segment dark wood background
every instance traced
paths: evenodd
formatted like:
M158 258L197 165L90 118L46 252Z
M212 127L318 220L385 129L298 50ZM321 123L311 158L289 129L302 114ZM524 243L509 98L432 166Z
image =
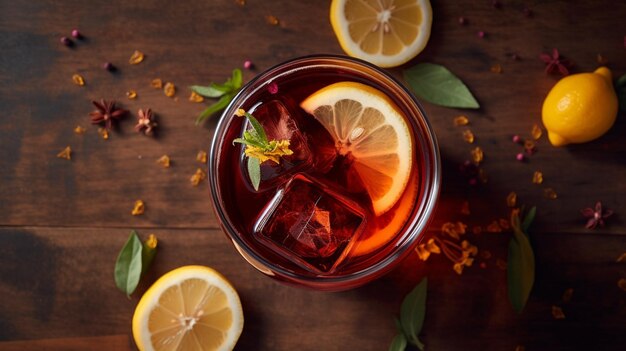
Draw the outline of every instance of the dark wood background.
M397 76L414 62L442 63L465 81L482 105L479 111L462 111L423 103L440 141L444 173L442 197L431 230L435 235L443 222L455 219L482 226L507 215L505 196L515 190L522 202L539 207L532 236L537 262L537 280L524 314L516 315L506 299L506 272L496 266L496 259L505 260L509 233L468 235L469 240L494 254L483 269L476 264L458 277L449 261L437 256L423 264L413 255L391 274L364 287L342 293L323 293L284 286L258 273L237 254L219 228L211 208L207 183L192 188L188 179L200 165L194 158L198 150L207 150L217 119L197 128L193 120L205 105L189 102L187 85L222 81L248 58L257 70L243 70L246 81L260 71L289 58L316 53L342 53L328 21L328 1L247 1L243 7L235 1L5 1L0 1L0 350L133 350L130 322L137 300L153 280L169 270L187 264L210 265L223 273L236 287L244 304L245 326L237 350L386 350L395 333L393 320L406 293L426 274L430 280L423 340L431 350L514 350L518 344L529 350L623 350L626 344L626 292L619 289L616 281L626 277L626 265L615 261L626 249L626 121L622 115L610 132L594 142L562 148L551 147L544 136L538 141L537 152L526 164L514 160L521 148L510 141L513 134L529 137L532 124L540 122L542 100L559 76L545 76L538 54L556 48L576 63L575 73L595 70L598 53L605 57L615 76L626 74L626 4L622 1L503 1L499 10L489 1L433 1L434 22L427 50L406 66L389 70ZM113 268L116 256L132 228L144 237L154 232L160 240L154 267L130 300L114 287ZM150 106L159 116L159 135L154 139L133 132L134 118L126 118L106 142L88 120L92 99L115 99L133 112ZM471 188L457 169L471 149L451 120L462 112L470 118L476 142L484 151L489 183ZM587 230L579 210L599 200L616 212L604 229ZM148 84L154 77L173 82L178 87L177 99L168 98ZM71 49L58 43L76 27L86 36ZM146 214L136 217L129 214L136 198L146 201ZM132 67L127 60L135 49L146 53L145 62ZM167 153L173 161L171 169L161 169L154 160ZM74 151L70 162L54 156L68 144ZM543 187L554 187L559 199L549 201L541 195ZM545 181L541 187L530 182L534 170L542 170ZM562 306L566 319L555 320L550 312L553 305ZM87 84L80 88L70 81L73 73L84 75ZM458 213L463 201L469 201L472 215L464 217ZM110 61L120 69L112 74L100 68L103 62ZM563 304L561 296L568 287L573 289L572 301ZM136 89L139 98L131 101L125 98L127 89ZM76 124L88 128L84 135L73 134ZM281 22L275 27L265 21L270 14ZM493 64L501 64L502 74L489 72ZM460 15L469 21L464 27L457 23ZM522 14L525 7L532 9L532 18ZM477 37L478 30L488 33L485 39Z

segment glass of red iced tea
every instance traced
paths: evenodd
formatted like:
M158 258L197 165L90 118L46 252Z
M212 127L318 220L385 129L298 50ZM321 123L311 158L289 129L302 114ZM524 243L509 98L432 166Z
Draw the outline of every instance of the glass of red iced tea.
M220 223L238 251L250 264L265 274L287 283L322 290L343 290L362 285L388 272L415 248L433 214L440 187L440 157L435 135L420 105L402 84L380 69L364 61L343 56L318 55L299 58L280 64L260 74L246 85L225 110L213 138L209 163L209 179L214 208ZM291 153L258 162L257 184L253 183L245 145L233 141L255 131L250 119L241 116L243 111L251 114L262 127L268 140L287 140Z

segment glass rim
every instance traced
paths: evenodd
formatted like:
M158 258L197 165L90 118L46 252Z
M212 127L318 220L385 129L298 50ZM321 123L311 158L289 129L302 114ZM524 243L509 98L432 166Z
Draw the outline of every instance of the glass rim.
M216 127L211 144L208 167L208 175L213 207L222 228L243 257L242 250L259 264L273 272L274 276L284 281L286 276L288 282L323 290L327 286L334 291L332 285L347 284L358 286L360 280L370 278L366 282L376 279L389 271L393 262L399 261L409 253L409 249L422 237L433 214L440 191L441 179L441 163L438 143L433 129L420 103L410 91L398 80L382 69L368 62L348 56L332 54L316 54L294 58L280 63L262 72L246 83L225 109ZM404 93L419 112L419 116L409 116L421 128L415 132L415 137L424 141L430 152L423 155L426 165L432 164L430 172L420 176L425 178L424 195L415 205L415 214L410 217L402 231L403 235L396 244L396 247L381 260L370 266L346 275L334 276L308 276L297 274L274 264L251 248L239 236L239 232L230 220L221 200L221 192L217 174L220 146L235 111L241 104L242 98L270 83L272 80L263 81L267 76L274 77L275 72L287 68L282 74L288 74L304 66L321 66L320 59L327 65L334 65L346 69L337 62L347 62L375 72L386 79ZM243 258L258 270L262 270L249 261L248 257ZM349 289L350 286L339 290Z

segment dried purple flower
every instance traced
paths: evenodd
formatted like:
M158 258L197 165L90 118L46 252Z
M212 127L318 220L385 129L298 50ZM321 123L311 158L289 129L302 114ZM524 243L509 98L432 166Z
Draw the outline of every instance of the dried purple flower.
M585 227L589 229L593 229L598 226L603 227L605 223L604 220L611 216L614 212L611 210L605 210L603 211L601 202L599 201L595 203L595 208L586 208L581 210L581 214L586 218L588 218L588 220Z

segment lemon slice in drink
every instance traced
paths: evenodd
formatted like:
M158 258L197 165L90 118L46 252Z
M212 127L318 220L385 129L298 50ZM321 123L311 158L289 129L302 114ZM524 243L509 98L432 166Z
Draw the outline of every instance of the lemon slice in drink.
M142 297L136 308L132 323L133 336L140 351L190 350L188 351L227 350L233 349L243 329L243 314L239 298L235 290L223 276L211 268L200 266L185 266L173 270L164 275L151 286Z
M334 138L336 147L341 155L349 155L353 160L353 167L360 177L370 196L375 214L380 215L392 208L402 195L409 179L412 161L412 145L410 129L396 105L382 92L364 84L353 82L340 82L325 87L312 94L301 103L302 108L317 119Z
M432 10L429 0L333 0L331 4L330 18L333 29L343 50L349 55L363 59L382 67L394 67L407 62L421 52L429 41L432 21Z

